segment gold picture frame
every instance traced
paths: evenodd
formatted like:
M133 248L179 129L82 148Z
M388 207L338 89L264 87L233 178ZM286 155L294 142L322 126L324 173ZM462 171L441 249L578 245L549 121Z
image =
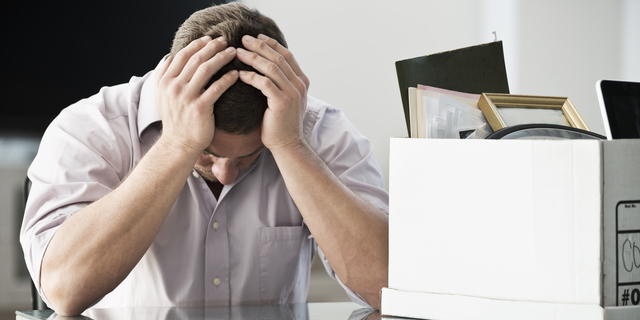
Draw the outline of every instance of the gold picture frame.
M521 124L537 123L556 124L569 126L589 131L590 130L571 102L568 97L557 97L503 94L491 93L483 93L478 103L478 106L494 131L510 126Z

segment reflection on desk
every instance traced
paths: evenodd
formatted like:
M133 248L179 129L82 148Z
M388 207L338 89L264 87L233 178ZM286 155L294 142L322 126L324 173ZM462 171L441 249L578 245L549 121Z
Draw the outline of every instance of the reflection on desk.
M239 319L248 320L257 319L261 320L274 319L306 319L321 320L326 319L337 320L341 319L350 320L374 320L381 319L379 312L370 308L366 308L351 302L341 302L337 303L315 303L271 305L246 305L199 307L161 307L93 309L85 311L81 317L65 317L59 316L51 311L41 311L37 310L27 311L16 311L16 320L68 320L144 320L148 319L159 320L193 320L197 319L208 320L230 320Z

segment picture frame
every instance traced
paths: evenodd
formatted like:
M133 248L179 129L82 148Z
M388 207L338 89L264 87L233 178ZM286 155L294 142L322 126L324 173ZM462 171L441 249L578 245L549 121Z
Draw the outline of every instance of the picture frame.
M590 130L568 97L563 97L537 96L491 93L483 93L478 102L478 106L494 131L510 126L525 124L541 123L550 124L563 125L590 131Z

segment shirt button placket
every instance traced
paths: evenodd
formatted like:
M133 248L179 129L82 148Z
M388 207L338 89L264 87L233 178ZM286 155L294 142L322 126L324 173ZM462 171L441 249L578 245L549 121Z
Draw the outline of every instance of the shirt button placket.
M231 304L230 297L229 288L231 280L229 273L229 247L227 230L225 226L227 216L225 201L219 201L207 228L205 256L205 275L208 284L205 288L205 302L219 304Z
M213 280L213 284L217 287L221 284L221 279L218 277L217 277ZM213 227L214 231L218 231L217 230L219 226L219 222L218 224L217 220L214 220L213 224L212 222L212 229Z

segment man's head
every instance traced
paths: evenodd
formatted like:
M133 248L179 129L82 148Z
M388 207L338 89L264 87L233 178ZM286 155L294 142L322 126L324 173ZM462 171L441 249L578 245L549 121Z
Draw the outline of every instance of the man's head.
M237 48L243 47L241 40L243 35L250 35L255 37L259 34L263 34L276 40L283 46L287 46L283 34L273 20L261 14L256 10L252 10L239 3L231 3L223 5L214 6L195 12L184 22L175 35L170 55L175 56L179 51L193 41L207 35L214 39L220 36L224 36L229 46ZM267 105L267 99L259 90L238 80L234 85L225 92L215 103L214 112L216 130L221 130L233 134L250 134L260 127ZM218 79L230 70L240 70L257 71L251 67L241 62L236 58L213 76L210 83Z

